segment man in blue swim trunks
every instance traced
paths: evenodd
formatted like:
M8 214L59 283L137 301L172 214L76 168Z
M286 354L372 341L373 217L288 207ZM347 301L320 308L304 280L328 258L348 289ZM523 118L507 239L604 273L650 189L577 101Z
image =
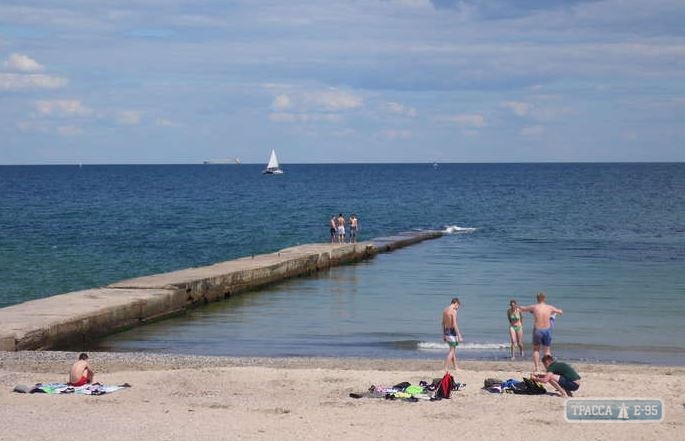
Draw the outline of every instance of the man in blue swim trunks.
M443 340L449 345L449 351L445 361L445 370L449 370L451 365L455 371L457 369L456 348L459 343L463 341L457 322L457 312L460 306L460 302L458 298L454 297L451 301L450 305L443 310L442 317Z
M537 295L537 304L519 308L521 311L530 312L534 315L533 340L533 354L534 372L539 372L540 358L540 346L543 346L545 355L551 355L552 331L552 325L550 319L553 314L563 314L562 310L546 303L546 295L540 291Z

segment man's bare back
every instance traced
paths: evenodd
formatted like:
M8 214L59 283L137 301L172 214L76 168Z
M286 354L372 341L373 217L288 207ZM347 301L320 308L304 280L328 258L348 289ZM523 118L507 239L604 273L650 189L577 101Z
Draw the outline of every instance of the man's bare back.
M456 320L456 316L454 308L450 305L443 310L442 321L443 329L457 328Z
M563 314L562 310L551 305L545 304L546 296L544 293L537 293L537 303L532 305L519 308L521 311L530 312L534 315L533 342L533 355L534 371L537 372L539 368L540 352L540 346L544 348L545 355L551 354L552 331L551 314Z
M91 383L94 376L94 372L87 360L87 355L85 358L81 358L75 362L72 366L70 370L69 377L69 383L74 384L83 383L82 379L85 378L87 383ZM81 357L82 357L86 354L82 354Z
M564 312L563 311L551 305L544 303L540 303L533 305L529 306L526 310L532 313L534 317L534 329L546 329L551 327L550 317L554 313L560 314Z

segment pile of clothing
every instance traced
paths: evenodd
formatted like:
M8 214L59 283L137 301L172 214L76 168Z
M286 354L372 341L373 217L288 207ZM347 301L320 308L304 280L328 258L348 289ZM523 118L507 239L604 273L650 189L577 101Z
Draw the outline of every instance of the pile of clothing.
M524 377L522 381L514 379L502 380L494 378L486 378L484 381L484 385L483 389L492 393L509 393L527 395L531 395L546 394L547 392L544 386L534 379Z
M350 393L349 396L353 398L383 398L389 400L398 400L410 402L417 402L421 400L434 401L449 397L449 392L455 391L463 390L467 384L455 382L450 374L448 379L452 380L447 384L450 391L446 393L440 384L445 384L445 377L433 379L431 383L421 380L417 386L405 381L389 387L380 385L372 385L366 392L360 393Z

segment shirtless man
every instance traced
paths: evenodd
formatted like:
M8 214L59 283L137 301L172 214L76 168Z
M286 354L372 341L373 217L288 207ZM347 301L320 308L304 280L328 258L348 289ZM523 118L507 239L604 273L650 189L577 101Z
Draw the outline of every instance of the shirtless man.
M451 364L456 371L457 367L456 348L459 343L463 341L462 336L458 327L457 318L457 312L460 306L460 302L458 298L453 298L449 306L444 309L442 313L442 319L443 341L447 342L449 349L445 362L445 370L449 370Z
M333 215L330 220L330 233L331 243L332 243L336 242L337 238L337 219L335 215Z
M543 346L545 355L551 355L552 330L552 326L550 318L552 314L563 314L562 310L545 303L546 296L543 292L537 293L537 304L523 307L519 309L524 312L531 312L534 316L533 339L533 354L534 372L539 372L540 356L540 346Z
M74 386L81 386L92 383L94 372L90 365L88 361L88 355L85 353L81 353L79 356L79 360L75 362L72 366L70 370L69 379L69 385Z
M342 213L340 213L337 219L337 223L338 241L340 243L345 243L345 219Z
M352 214L349 219L350 229L350 242L355 244L356 240L358 227L358 220L356 216L356 214Z

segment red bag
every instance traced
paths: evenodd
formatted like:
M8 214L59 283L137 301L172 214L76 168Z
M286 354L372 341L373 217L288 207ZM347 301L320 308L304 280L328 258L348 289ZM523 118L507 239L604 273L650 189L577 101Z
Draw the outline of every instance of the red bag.
M447 371L440 381L436 390L435 394L435 398L442 398L449 399L451 395L451 392L456 385L453 376Z

